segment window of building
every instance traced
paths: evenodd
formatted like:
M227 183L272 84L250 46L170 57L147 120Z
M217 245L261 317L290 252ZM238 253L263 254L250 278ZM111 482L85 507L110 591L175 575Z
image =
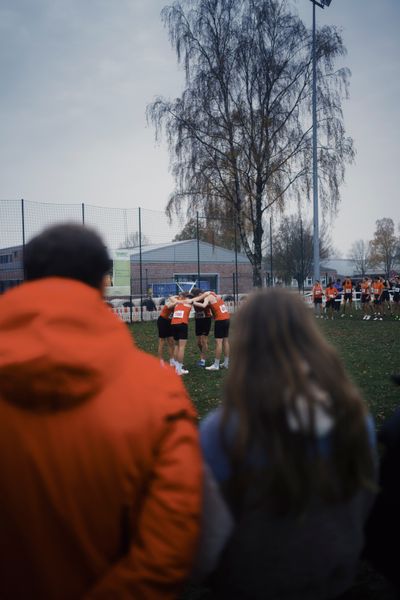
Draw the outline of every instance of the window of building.
M178 274L174 274L174 281L179 282L196 282L196 287L199 287L204 290L211 290L217 292L218 290L218 274L200 274L200 282L197 281L197 274L191 273L180 273Z

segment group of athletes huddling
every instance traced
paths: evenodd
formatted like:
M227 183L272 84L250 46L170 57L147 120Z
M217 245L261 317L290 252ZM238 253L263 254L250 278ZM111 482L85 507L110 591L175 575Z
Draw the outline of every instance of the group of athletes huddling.
M396 276L391 281L378 276L372 279L368 277L364 277L359 289L360 293L360 298L363 316L363 320L373 319L382 321L385 315L392 315L396 320L400 320L400 277ZM335 314L340 313L340 317L345 317L347 313L352 318L353 296L354 286L350 278L346 278L342 283L339 279L336 282L330 281L324 291L319 281L317 281L312 288L312 294L315 316L318 318L324 318L323 310L323 298L325 295L325 318L329 319L333 319ZM392 301L390 293L392 291Z
M222 298L210 290L205 292L198 288L194 288L189 292L183 292L178 295L169 297L166 301L157 320L158 334L159 338L158 353L159 359L163 361L164 346L167 345L170 365L174 367L178 375L184 375L189 372L183 365L185 350L188 338L188 327L190 313L194 308L195 332L200 355L197 365L209 371L218 371L221 367L228 368L229 364L229 334L230 314ZM211 327L212 318L214 319L215 351L215 359L211 365L206 366L206 357L208 350L208 337ZM222 353L225 359L221 362Z

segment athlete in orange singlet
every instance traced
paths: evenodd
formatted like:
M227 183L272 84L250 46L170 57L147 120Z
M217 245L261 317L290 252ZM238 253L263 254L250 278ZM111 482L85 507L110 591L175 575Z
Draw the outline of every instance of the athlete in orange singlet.
M368 277L364 277L363 281L361 284L361 303L363 314L364 312L363 320L369 320L371 317L371 282Z
M178 299L174 307L174 311L171 321L171 326L173 337L175 341L175 353L174 355L176 371L178 375L183 375L188 373L188 370L184 369L183 364L185 349L188 337L188 323L193 301L189 293L184 292L178 296Z
M344 281L343 284L343 311L341 316L344 317L346 313L346 308L348 302L349 304L349 313L351 318L352 316L352 310L353 288L353 284L351 279L347 277Z
M210 307L215 321L214 332L216 345L215 352L215 358L214 363L205 369L211 371L218 370L222 367L228 368L229 364L229 342L228 337L229 333L230 315L224 302L220 296L209 290L194 300L194 306L203 308ZM224 354L224 362L220 365L222 350Z
M171 329L171 321L174 310L174 307L177 301L177 296L171 296L166 301L157 320L157 326L159 339L158 348L158 357L163 364L163 351L165 343L167 343L169 358L169 362L171 366L175 366L174 353L175 347L172 330Z
M322 311L322 301L324 292L319 280L316 280L315 284L313 285L312 292L312 296L314 307L314 313L317 319L318 318L323 318Z
M206 358L208 350L208 337L211 327L212 312L209 305L204 308L197 306L194 301L195 316L195 332L197 343L200 353L200 357L197 366L202 367L206 367ZM190 293L194 296L194 300L203 294L202 290L198 288L193 288Z

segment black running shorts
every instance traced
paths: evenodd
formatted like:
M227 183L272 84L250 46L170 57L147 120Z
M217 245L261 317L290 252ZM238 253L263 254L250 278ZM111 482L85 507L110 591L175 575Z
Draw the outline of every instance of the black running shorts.
M172 337L171 324L170 320L163 317L159 316L157 320L158 335L160 339L165 339L169 337Z
M188 325L184 323L179 323L181 324L177 324L171 325L172 333L173 337L175 341L182 340L187 340L188 338Z
M201 317L203 318L199 318L195 319L195 335L198 336L208 336L211 328L211 317Z
M229 328L230 322L229 318L224 320L219 320L215 321L214 332L214 334L216 339L227 338L229 334Z

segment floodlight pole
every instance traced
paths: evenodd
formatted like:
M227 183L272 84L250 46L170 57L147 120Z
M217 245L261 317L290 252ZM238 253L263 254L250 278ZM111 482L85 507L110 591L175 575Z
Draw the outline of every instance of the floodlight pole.
M312 41L312 68L313 72L312 91L312 113L313 135L313 263L314 269L313 276L314 282L320 279L320 267L319 244L319 218L318 213L319 209L318 196L318 168L317 145L317 88L316 81L317 77L316 68L316 2L312 0L313 6L313 18ZM324 6L317 4L322 8Z
M313 276L314 282L320 279L320 262L319 239L319 222L318 213L319 209L318 194L318 168L317 139L317 79L316 56L316 5L323 9L326 5L328 8L332 0L310 0L313 4L313 18L312 41L312 68L313 72L312 91L312 112L313 134L313 216L313 253L314 271Z

